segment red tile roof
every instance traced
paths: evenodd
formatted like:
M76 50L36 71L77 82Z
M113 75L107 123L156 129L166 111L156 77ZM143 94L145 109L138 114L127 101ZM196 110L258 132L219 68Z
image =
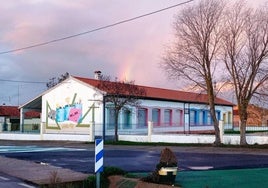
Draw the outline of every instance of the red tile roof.
M165 100L176 101L192 103L203 103L207 104L208 102L208 95L204 94L189 92L174 90L158 88L145 86L139 86L137 87L143 88L146 92L146 96L142 98L145 98L159 100ZM74 76L73 77L81 81L94 87L98 88L98 87L100 80L98 80L80 77ZM233 106L234 104L220 98L215 98L215 103L219 105L222 105Z
M20 109L19 111L18 106L0 106L0 116L3 116L15 118L16 116L16 118L20 118ZM40 112L32 111L27 111L29 112L25 112L25 118L39 118L40 116Z
M25 112L24 116L25 114L25 118L40 118L40 112L34 111L28 111L26 112Z
M17 106L0 106L0 116L4 116L15 117L20 117L20 112Z

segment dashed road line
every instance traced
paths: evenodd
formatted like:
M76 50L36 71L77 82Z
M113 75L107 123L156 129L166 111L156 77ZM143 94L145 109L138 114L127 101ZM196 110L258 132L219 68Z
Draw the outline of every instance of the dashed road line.
M87 149L84 149L73 148L55 147L46 147L28 146L0 146L0 153L13 153L30 152L38 152L55 151L83 151Z
M212 169L215 167L211 166L190 166L187 168L194 170L207 170Z
M0 175L0 179L6 181L7 181L11 179L1 176Z
M23 183L19 183L17 184L26 188L37 188L34 186Z

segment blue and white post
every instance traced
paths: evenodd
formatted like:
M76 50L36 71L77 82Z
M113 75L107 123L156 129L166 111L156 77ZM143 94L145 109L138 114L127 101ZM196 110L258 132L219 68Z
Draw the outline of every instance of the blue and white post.
M95 165L96 181L96 187L99 188L100 188L100 172L104 171L103 170L103 153L104 155L103 146L103 140L101 139L96 139L95 142Z

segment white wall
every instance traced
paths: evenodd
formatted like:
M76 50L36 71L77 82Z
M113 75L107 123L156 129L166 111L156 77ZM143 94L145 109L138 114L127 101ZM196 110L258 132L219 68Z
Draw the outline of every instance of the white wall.
M88 128L92 123L92 121L95 121L96 125L102 123L102 95L99 93L92 87L79 82L71 78L61 83L51 90L42 96L42 112L41 119L42 123L48 125L48 127L45 127L45 133L48 128L50 132L54 130L50 128L58 128L57 133L61 131L64 133L76 132L83 131L83 127L79 127L79 125L87 126L84 131L86 132ZM56 109L61 106L63 110L66 105L70 105L74 102L76 104L81 104L82 110L79 109L79 113L82 112L81 117L85 117L84 118L81 123L76 119L76 121L72 120L62 120L57 124L55 120L56 117L52 118L47 118L49 114L46 113L48 108L48 113L52 111L56 113ZM93 120L93 109L89 110L92 106L94 102L95 106L94 111L95 115L95 119ZM48 103L51 109L50 111L47 106ZM96 128L102 129L102 127L100 126ZM99 130L100 132L103 130Z
M24 119L24 124L40 124L41 122L40 118L33 118L29 119Z
M41 135L37 134L7 133L0 133L0 140L32 140L36 141L40 140L57 141L73 141L92 142L95 140L89 135L85 135L63 134L45 134ZM184 143L195 144L212 144L215 138L214 135L177 135L173 134L171 135L165 134L167 135L151 135L151 142L157 143L161 142L166 143L179 143L186 144ZM140 142L150 142L148 136L142 135L119 135L119 140L125 141ZM257 144L261 145L268 144L268 136L259 136L247 136L247 141L249 145ZM239 135L223 135L223 143L227 145L239 145L240 141Z
M169 134L162 135L158 135L154 134L155 135L151 135L151 138L148 138L148 136L140 135L119 135L119 140L123 141L140 142L148 142L150 141L154 143L170 143L191 144L212 144L215 140L215 136L213 135L183 135L173 134L169 135ZM267 144L268 144L268 136L260 136L257 135L253 136L247 136L247 143L251 145L256 144L262 145ZM223 138L223 143L227 145L239 145L240 143L240 136L238 135L224 135Z
M183 110L184 112L184 106L185 108L189 108L202 109L209 110L209 106L204 104L192 104L181 102L160 101L157 100L141 100L141 107L149 109L148 110L148 121L152 121L152 109L155 108L161 109L161 121L163 121L164 112L163 109L172 109L173 111L178 110ZM216 105L215 108L221 112L221 119L219 120L223 120L223 114L230 114L227 112L231 112L232 115L232 106L224 106ZM175 112L173 112L172 121L174 123L178 123L179 119L182 118L182 122L188 123L189 119L189 118L188 114L183 114L186 116L179 117L175 117L179 115L179 114ZM133 108L132 122L133 124L137 123L137 112L135 108Z
M42 134L44 135L36 134L29 134L17 133L19 134L13 133L1 133L0 136L0 140L15 140L39 141L73 141L88 142L92 142L95 140L89 135L82 135L76 134L78 135L72 134Z

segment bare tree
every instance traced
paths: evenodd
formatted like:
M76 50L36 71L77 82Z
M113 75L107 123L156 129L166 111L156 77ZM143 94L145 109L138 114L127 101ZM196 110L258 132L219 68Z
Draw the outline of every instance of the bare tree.
M200 88L207 93L210 112L214 124L215 134L215 144L218 145L221 143L218 123L215 110L215 95L216 93L213 87L216 79L215 72L217 65L216 59L219 52L222 33L221 26L221 21L224 8L224 3L219 0L203 0L189 7L185 7L177 16L174 24L176 40L174 46L168 49L162 65L162 67L172 79L173 78L186 81L188 83Z
M98 85L97 87L101 90L106 91L105 102L110 102L113 106L115 118L115 141L118 141L118 122L119 114L122 109L128 109L128 107L133 106L138 107L140 104L140 98L146 96L146 92L143 88L138 86L134 84L134 81L121 81L116 78L113 82L109 76L101 76L100 78L101 80Z
M266 84L267 86L268 78L268 61L267 63L268 55L268 13L267 9L256 9L256 10L248 8L243 1L239 1L228 9L225 16L226 20L225 22L223 42L223 59L230 77L230 82L233 84L238 106L238 111L241 123L240 128L240 145L247 145L246 136L246 126L248 117L247 110L250 102L254 96L264 96L263 89Z
M47 89L49 89L60 83L65 80L69 77L69 73L67 72L65 73L61 75L59 75L61 76L57 78L57 82L56 79L56 77L54 77L48 80L50 81L46 83Z

